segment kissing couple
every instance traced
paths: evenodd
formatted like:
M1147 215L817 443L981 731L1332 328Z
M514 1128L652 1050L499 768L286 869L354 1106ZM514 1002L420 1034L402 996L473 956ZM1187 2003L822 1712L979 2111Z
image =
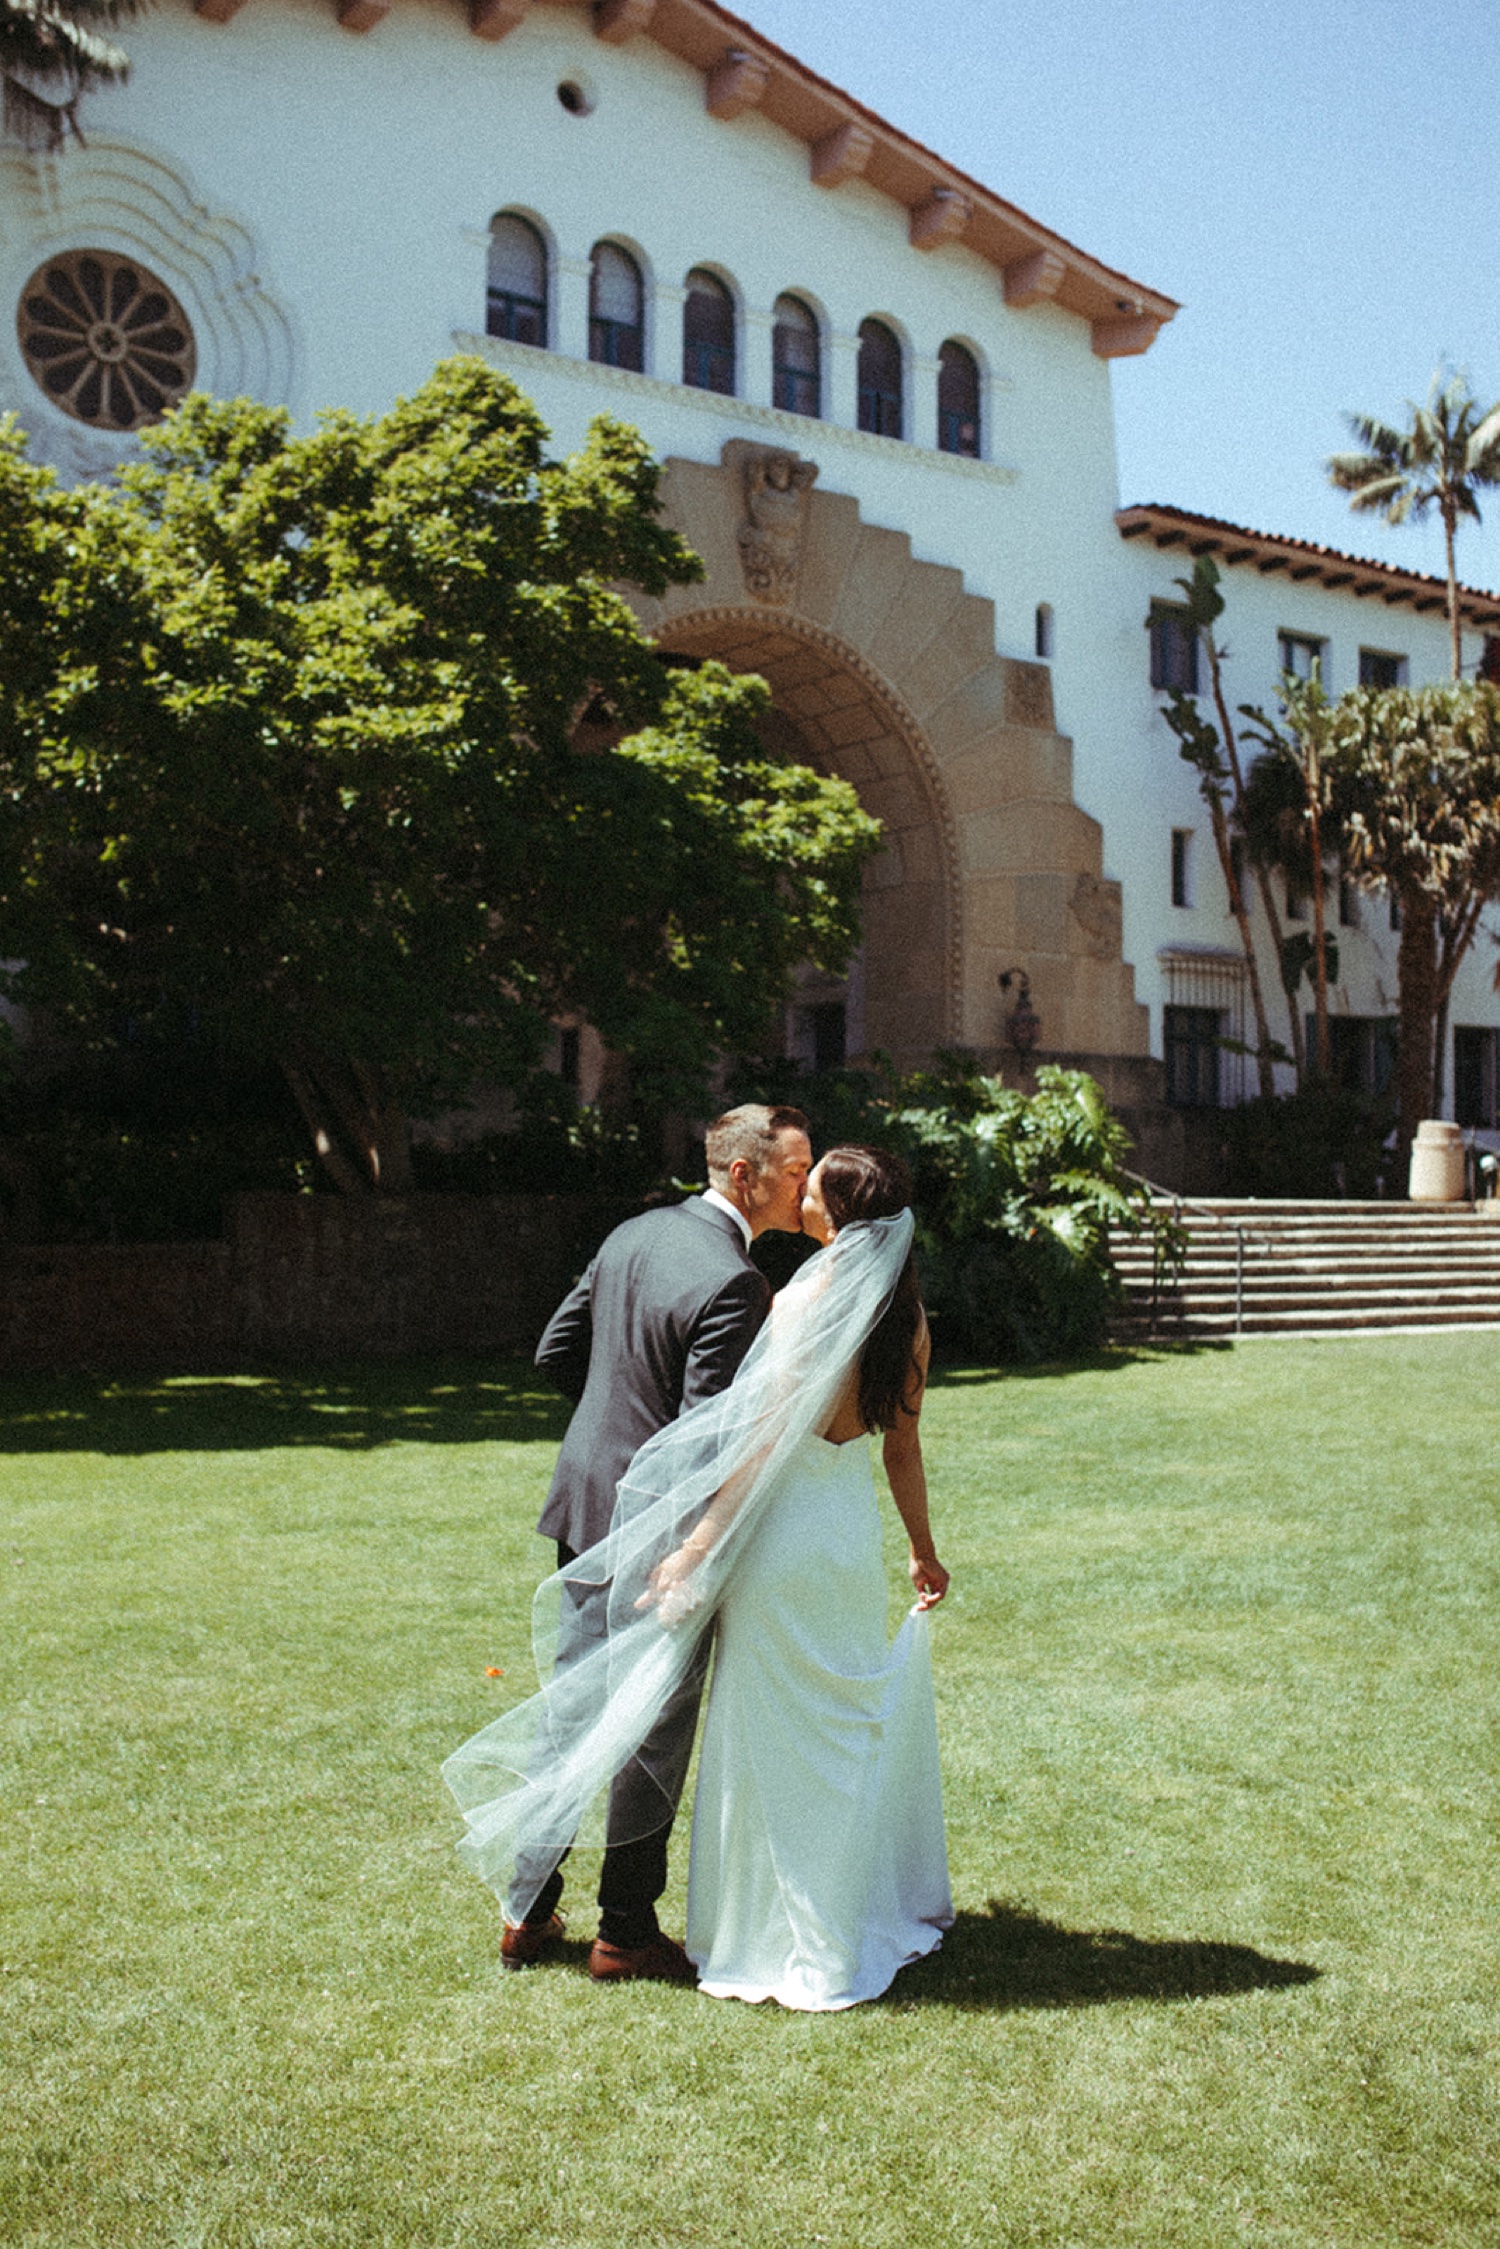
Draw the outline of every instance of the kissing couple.
M933 1951L952 1922L926 1615L950 1583L933 1547L919 1430L931 1346L914 1261L910 1178L901 1160L871 1147L836 1146L813 1169L807 1121L798 1109L747 1104L719 1117L706 1133L707 1192L619 1225L546 1327L536 1363L576 1404L538 1528L557 1543L558 1568L536 1595L534 1639L542 1690L458 1748L442 1769L467 1823L459 1851L502 1900L505 1965L530 1965L561 1937L562 1863L576 1843L605 1844L589 1973L600 1983L646 1979L695 1984L704 1994L828 2011L879 1996L902 1965ZM713 1658L692 1824L685 1946L659 1928L671 1833ZM891 1643L870 1437L878 1431L891 1495L907 1535L916 1602ZM766 1230L805 1231L823 1247L774 1298L748 1250Z

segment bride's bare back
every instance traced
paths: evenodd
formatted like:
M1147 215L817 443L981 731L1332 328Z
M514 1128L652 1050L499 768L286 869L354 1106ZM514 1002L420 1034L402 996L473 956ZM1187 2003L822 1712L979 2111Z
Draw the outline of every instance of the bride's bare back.
M860 1368L857 1364L821 1435L829 1443L844 1444L869 1433L859 1413ZM914 1410L911 1416L915 1434L915 1420L920 1411L930 1352L930 1334L924 1313L913 1351L913 1373L907 1395L907 1405Z

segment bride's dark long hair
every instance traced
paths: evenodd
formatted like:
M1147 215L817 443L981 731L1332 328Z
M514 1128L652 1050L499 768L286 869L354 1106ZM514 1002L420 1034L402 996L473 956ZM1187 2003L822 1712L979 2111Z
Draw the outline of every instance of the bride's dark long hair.
M868 1430L890 1430L900 1414L917 1410L909 1401L916 1365L916 1345L924 1320L914 1253L907 1258L890 1300L866 1343L860 1365L858 1407L861 1421ZM901 1158L869 1146L853 1144L833 1148L821 1159L820 1182L825 1207L836 1231L854 1222L893 1216L911 1205L913 1179Z

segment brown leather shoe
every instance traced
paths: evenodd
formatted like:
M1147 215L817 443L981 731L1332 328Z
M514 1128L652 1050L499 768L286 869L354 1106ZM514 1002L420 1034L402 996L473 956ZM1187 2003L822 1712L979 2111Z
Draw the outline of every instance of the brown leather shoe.
M508 1969L519 1969L533 1964L546 1949L564 1936L564 1923L556 1912L544 1922L535 1924L505 1925L501 1941L501 1957L503 1966Z
M601 1982L649 1980L696 1986L698 1971L681 1944L659 1932L649 1943L639 1947L620 1947L601 1937L596 1940L590 1952L589 1971L592 1978Z

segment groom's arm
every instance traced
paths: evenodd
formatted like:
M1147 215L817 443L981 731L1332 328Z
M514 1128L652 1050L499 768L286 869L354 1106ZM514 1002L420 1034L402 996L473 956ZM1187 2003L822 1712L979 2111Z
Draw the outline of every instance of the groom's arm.
M535 1353L535 1365L559 1390L577 1404L587 1383L592 1343L592 1290L594 1267L592 1263L548 1322Z
M747 1265L717 1291L695 1321L686 1354L681 1412L728 1388L765 1319L772 1299L769 1284L756 1269Z

